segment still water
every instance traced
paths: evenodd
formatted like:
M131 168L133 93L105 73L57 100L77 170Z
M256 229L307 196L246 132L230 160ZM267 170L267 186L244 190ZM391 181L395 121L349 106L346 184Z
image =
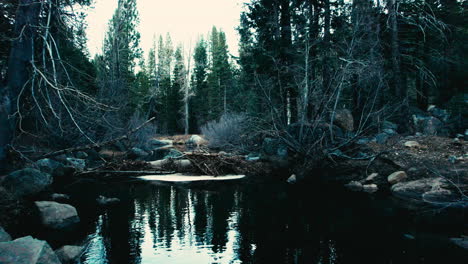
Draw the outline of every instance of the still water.
M437 220L440 212L430 212L434 217L427 217L427 211L415 215L394 207L388 199L338 191L322 187L292 187L284 184L230 185L219 185L208 188L194 188L175 186L160 186L148 183L116 183L96 187L83 186L75 189L75 196L81 197L80 208L84 236L89 242L81 263L90 264L119 263L132 264L153 264L168 263L175 264L198 263L379 263L467 263L466 252L447 243L446 237L461 235L467 224L449 224ZM90 208L91 201L99 194L119 198L123 201L117 206L96 212L96 208Z

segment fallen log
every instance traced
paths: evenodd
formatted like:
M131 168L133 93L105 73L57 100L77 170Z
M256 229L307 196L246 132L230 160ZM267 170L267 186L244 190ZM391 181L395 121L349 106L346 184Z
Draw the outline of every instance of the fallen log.
M170 170L174 170L180 172L189 172L194 170L194 168L191 161L187 159L183 159L177 160L169 158L170 159L166 159L154 161L149 162L149 166L154 169L159 170L165 170L169 169Z
M82 146L74 147L48 153L37 158L37 160L56 156L73 152L81 151L90 149L97 148L117 142L126 139L132 134L136 132L142 128L155 119L155 117L152 117L139 126L131 130L126 134L116 138L102 142L89 144Z
M95 171L87 171L76 174L77 177L84 177L88 175L89 175L110 174L127 176L140 175L162 175L171 174L175 172L173 171L123 171L103 170L97 170Z
M245 178L245 175L224 175L220 176L198 175L186 175L179 173L163 175L151 175L136 177L139 179L149 181L157 181L162 182L181 183L200 182L219 181L226 181L239 180Z

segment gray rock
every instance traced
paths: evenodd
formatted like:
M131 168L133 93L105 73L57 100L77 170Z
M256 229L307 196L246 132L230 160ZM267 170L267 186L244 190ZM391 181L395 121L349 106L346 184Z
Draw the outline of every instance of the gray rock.
M468 250L468 238L466 237L462 237L464 238L450 238L450 241L455 245L464 249Z
M155 149L152 151L152 155L147 156L146 160L147 159L152 160L158 160L172 158L178 158L183 156L183 153L171 147L163 147Z
M187 144L192 145L196 145L198 146L205 142L205 138L204 140L201 136L197 135L192 135L186 143Z
M297 178L295 174L293 174L287 179L287 183L291 184L295 184L297 182Z
M384 121L383 123L382 121L382 129L390 129L396 131L398 127L398 125L392 122L388 121Z
M377 173L371 173L369 176L368 175L364 181L365 182L370 182L374 181L374 179L378 177L379 174Z
M405 171L398 171L391 174L387 177L388 182L393 185L407 178L407 175Z
M437 107L434 105L430 105L427 110L431 115L437 118L443 122L447 122L449 120L450 116L447 110L441 109Z
M108 206L120 203L120 199L116 198L109 198L101 195L96 198L96 202L101 206Z
M72 158L66 158L67 165L68 165L75 168L80 171L85 169L86 165L86 161L84 159Z
M0 263L5 264L62 264L58 258L52 249L46 241L35 239L30 236L26 236L12 241L0 243Z
M89 155L85 152L83 151L78 151L75 155L76 158L81 159L87 159Z
M55 253L60 260L62 264L70 264L75 262L81 255L84 249L82 246L81 246L66 245L62 247L56 250L55 249Z
M353 191L361 191L363 190L363 186L360 182L356 181L352 181L350 182L346 184L345 183L345 187Z
M27 168L21 170L15 171L6 176L2 184L5 188L13 194L17 196L21 196L34 195L44 191L47 187L51 185L53 180L51 175L32 168Z
M393 195L394 195L400 198L421 200L424 193L444 187L444 182L442 178L423 178L425 179L414 180L416 181L401 182L394 185L391 188Z
M134 147L130 149L129 153L129 157L131 158L142 159L148 156L150 154L145 151L139 148L135 147Z
M51 159L45 158L46 159L42 159L35 162L35 166L41 171L46 173L53 174L54 170L56 170L56 169L64 166L63 164L57 161Z
M362 138L360 139L356 142L356 143L360 145L362 145L370 143L372 140L373 139L367 138Z
M52 229L58 230L71 228L80 222L80 219L77 212L76 208L70 205L49 201L39 201L35 203L39 210L42 224L46 227Z
M354 129L354 120L351 111L347 109L339 109L341 110L336 110L334 118L334 123L339 127L346 131L353 131Z
M4 242L11 241L11 237L0 225L0 242Z
M54 193L50 196L51 200L56 201L66 201L70 200L70 196L66 194Z
M396 135L397 133L395 130L391 129L385 129L381 130L384 131L382 132L388 135Z
M415 238L413 235L409 234L405 234L402 236L406 239L410 240L414 240Z
M448 131L444 128L444 124L437 118L432 116L413 115L413 123L417 133L418 132L419 132L425 135L431 135L446 136L448 135Z
M168 146L173 144L173 141L171 140L167 140L149 139L147 143L148 146L159 147L164 146Z
M459 195L458 195L451 191L450 190L439 187L440 188L433 188L429 191L423 193L422 198L425 202L434 203L446 203L455 202L460 199Z
M412 148L417 148L421 147L419 143L416 141L406 141L404 144L405 147Z
M377 143L380 144L385 144L387 141L389 137L389 135L385 133L380 133L375 136L375 138Z
M362 190L365 192L369 193L373 193L378 191L378 186L375 184L365 184L367 185L362 185Z

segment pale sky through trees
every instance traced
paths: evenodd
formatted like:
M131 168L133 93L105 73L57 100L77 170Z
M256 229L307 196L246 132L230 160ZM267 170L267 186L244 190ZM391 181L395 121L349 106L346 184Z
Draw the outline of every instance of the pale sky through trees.
M174 46L181 42L188 49L190 42L193 49L200 34L206 37L213 25L221 29L226 33L229 49L232 54L237 55L239 37L235 28L239 25L239 17L245 0L137 0L137 5L140 16L140 22L139 29L141 36L140 47L145 51L145 57L152 44L153 36L165 35L168 31L171 35ZM88 25L87 33L89 50L92 57L97 53L101 52L103 40L110 20L117 6L118 0L94 0L94 8L90 9L87 19Z

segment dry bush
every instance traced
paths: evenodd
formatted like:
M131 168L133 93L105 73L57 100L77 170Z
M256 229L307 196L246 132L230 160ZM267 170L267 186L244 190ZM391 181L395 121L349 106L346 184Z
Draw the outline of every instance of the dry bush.
M246 149L247 137L249 128L248 117L244 114L231 113L227 113L222 115L219 120L211 121L201 127L201 131L204 136L209 142L209 147L231 151L241 151Z

